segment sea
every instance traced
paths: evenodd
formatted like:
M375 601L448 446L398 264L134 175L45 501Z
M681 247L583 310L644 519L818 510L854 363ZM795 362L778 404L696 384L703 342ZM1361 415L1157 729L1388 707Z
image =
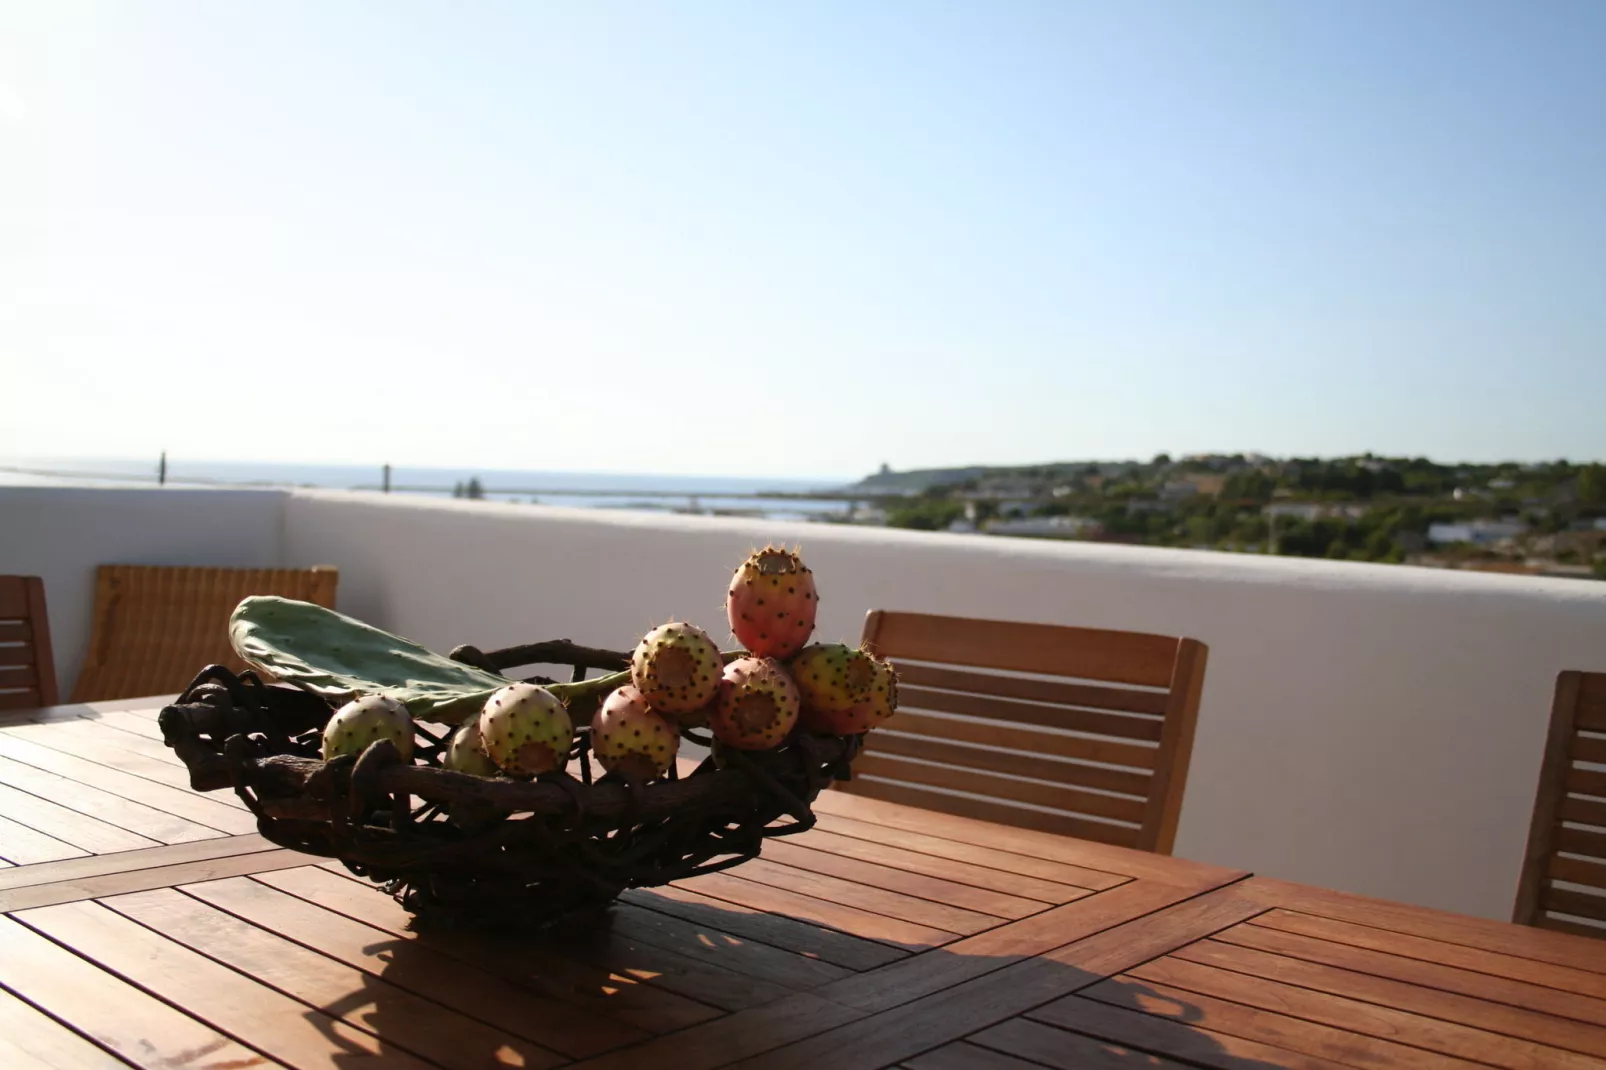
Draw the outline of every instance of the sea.
M823 477L816 479L577 472L481 468L394 467L389 474L391 492L451 498L455 488L477 478L487 500L540 504L798 520L850 520L861 514L867 504L846 490L855 480ZM331 465L196 461L169 458L166 473L167 486L310 487L380 492L385 474L380 467ZM159 462L118 459L0 458L0 485L157 485Z

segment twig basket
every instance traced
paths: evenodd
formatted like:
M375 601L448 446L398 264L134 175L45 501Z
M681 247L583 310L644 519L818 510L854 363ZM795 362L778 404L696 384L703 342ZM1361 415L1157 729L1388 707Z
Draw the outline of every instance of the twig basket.
M580 717L566 768L531 780L483 777L442 768L446 739L416 725L415 761L404 764L389 740L373 743L360 755L321 760L320 737L334 708L309 690L265 686L253 671L237 675L216 665L207 667L159 718L164 738L188 768L193 789L204 791L232 788L256 816L260 833L276 845L342 861L350 871L376 883L421 919L438 922L548 925L604 910L622 891L730 868L759 855L763 839L806 831L814 825L811 802L832 779L846 779L862 738L795 732L773 751L747 752L718 747L694 771L642 785L593 769L588 730ZM628 655L557 641L486 653L460 646L451 658L499 673L510 667L537 663L570 665L577 681L590 669L616 671L628 665ZM682 738L705 746L712 741L687 729Z

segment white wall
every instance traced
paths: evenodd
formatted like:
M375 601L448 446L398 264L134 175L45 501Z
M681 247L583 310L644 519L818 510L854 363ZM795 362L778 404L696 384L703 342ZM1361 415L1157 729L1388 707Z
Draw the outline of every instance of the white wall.
M60 693L68 696L88 646L96 567L101 563L251 567L279 567L281 556L284 491L0 486L0 574L38 575L44 579Z
M1274 876L1498 918L1508 918L1531 809L1554 677L1563 668L1606 669L1606 584L1253 556L839 527L298 492L287 501L287 555L293 565L329 561L342 567L342 608L444 651L460 641L492 646L559 637L624 649L652 624L684 616L724 636L721 599L730 571L748 549L771 538L801 543L822 589L820 636L855 639L866 610L881 607L1192 635L1210 645L1210 662L1176 853Z
M1535 787L1554 675L1563 668L1606 670L1606 584L1158 549L336 493L0 488L0 571L45 576L63 685L70 684L86 643L94 565L103 562L340 567L340 609L443 650L463 641L487 647L558 637L621 649L670 616L690 618L723 638L722 594L731 570L746 551L771 539L801 543L822 587L821 637L855 639L867 609L883 607L1193 635L1211 646L1199 731L1177 845L1178 854L1276 876L1497 918L1508 917Z

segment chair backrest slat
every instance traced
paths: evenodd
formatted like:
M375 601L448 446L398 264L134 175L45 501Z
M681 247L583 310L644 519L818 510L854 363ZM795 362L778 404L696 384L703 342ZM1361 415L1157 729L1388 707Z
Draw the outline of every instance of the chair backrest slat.
M227 622L240 600L252 595L276 595L334 608L338 571L325 565L309 569L235 569L231 568L101 565L98 574L89 650L71 697L76 702L167 694L182 690L206 664L222 664L237 672L245 668L230 647Z
M865 621L864 645L892 661L899 675L899 711L866 739L866 749L842 790L941 811L1168 853L1174 840L1204 672L1206 649L1195 640L1149 634L874 610Z
M1606 939L1606 673L1564 671L1557 676L1551 718L1513 915L1514 922ZM1558 888L1557 883L1579 886Z
M43 582L41 578L32 576L0 576L0 710L55 705L59 701Z

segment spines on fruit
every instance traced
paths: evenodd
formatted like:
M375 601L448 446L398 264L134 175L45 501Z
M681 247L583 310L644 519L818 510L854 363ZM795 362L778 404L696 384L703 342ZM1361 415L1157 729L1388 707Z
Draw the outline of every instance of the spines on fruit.
M717 691L723 661L718 647L702 629L685 622L671 622L653 629L643 638L633 652L631 666L632 682L653 710L662 714L690 714L707 705Z
M734 573L727 592L726 607L731 632L749 652L758 657L789 658L804 647L814 630L818 601L813 575L797 554L773 545L750 555Z
M353 700L340 707L327 722L323 733L322 754L325 760L344 754L360 754L372 743L381 739L391 739L404 763L412 760L414 745L413 721L406 708L401 702L382 694L370 694Z
M483 748L492 761L506 774L523 777L534 776L560 769L565 765L573 737L572 722L562 703L546 689L527 683L516 683L500 689L491 695L481 712L478 723Z
M675 724L649 707L641 692L632 685L625 685L612 692L604 701L591 721L590 736L592 752L604 769L637 781L649 781L666 773L678 750L679 732Z
M774 659L750 657L738 659L725 668L716 699L709 713L709 725L716 739L729 746L745 750L766 750L777 746L786 739L797 721L800 705L798 689L782 664Z

